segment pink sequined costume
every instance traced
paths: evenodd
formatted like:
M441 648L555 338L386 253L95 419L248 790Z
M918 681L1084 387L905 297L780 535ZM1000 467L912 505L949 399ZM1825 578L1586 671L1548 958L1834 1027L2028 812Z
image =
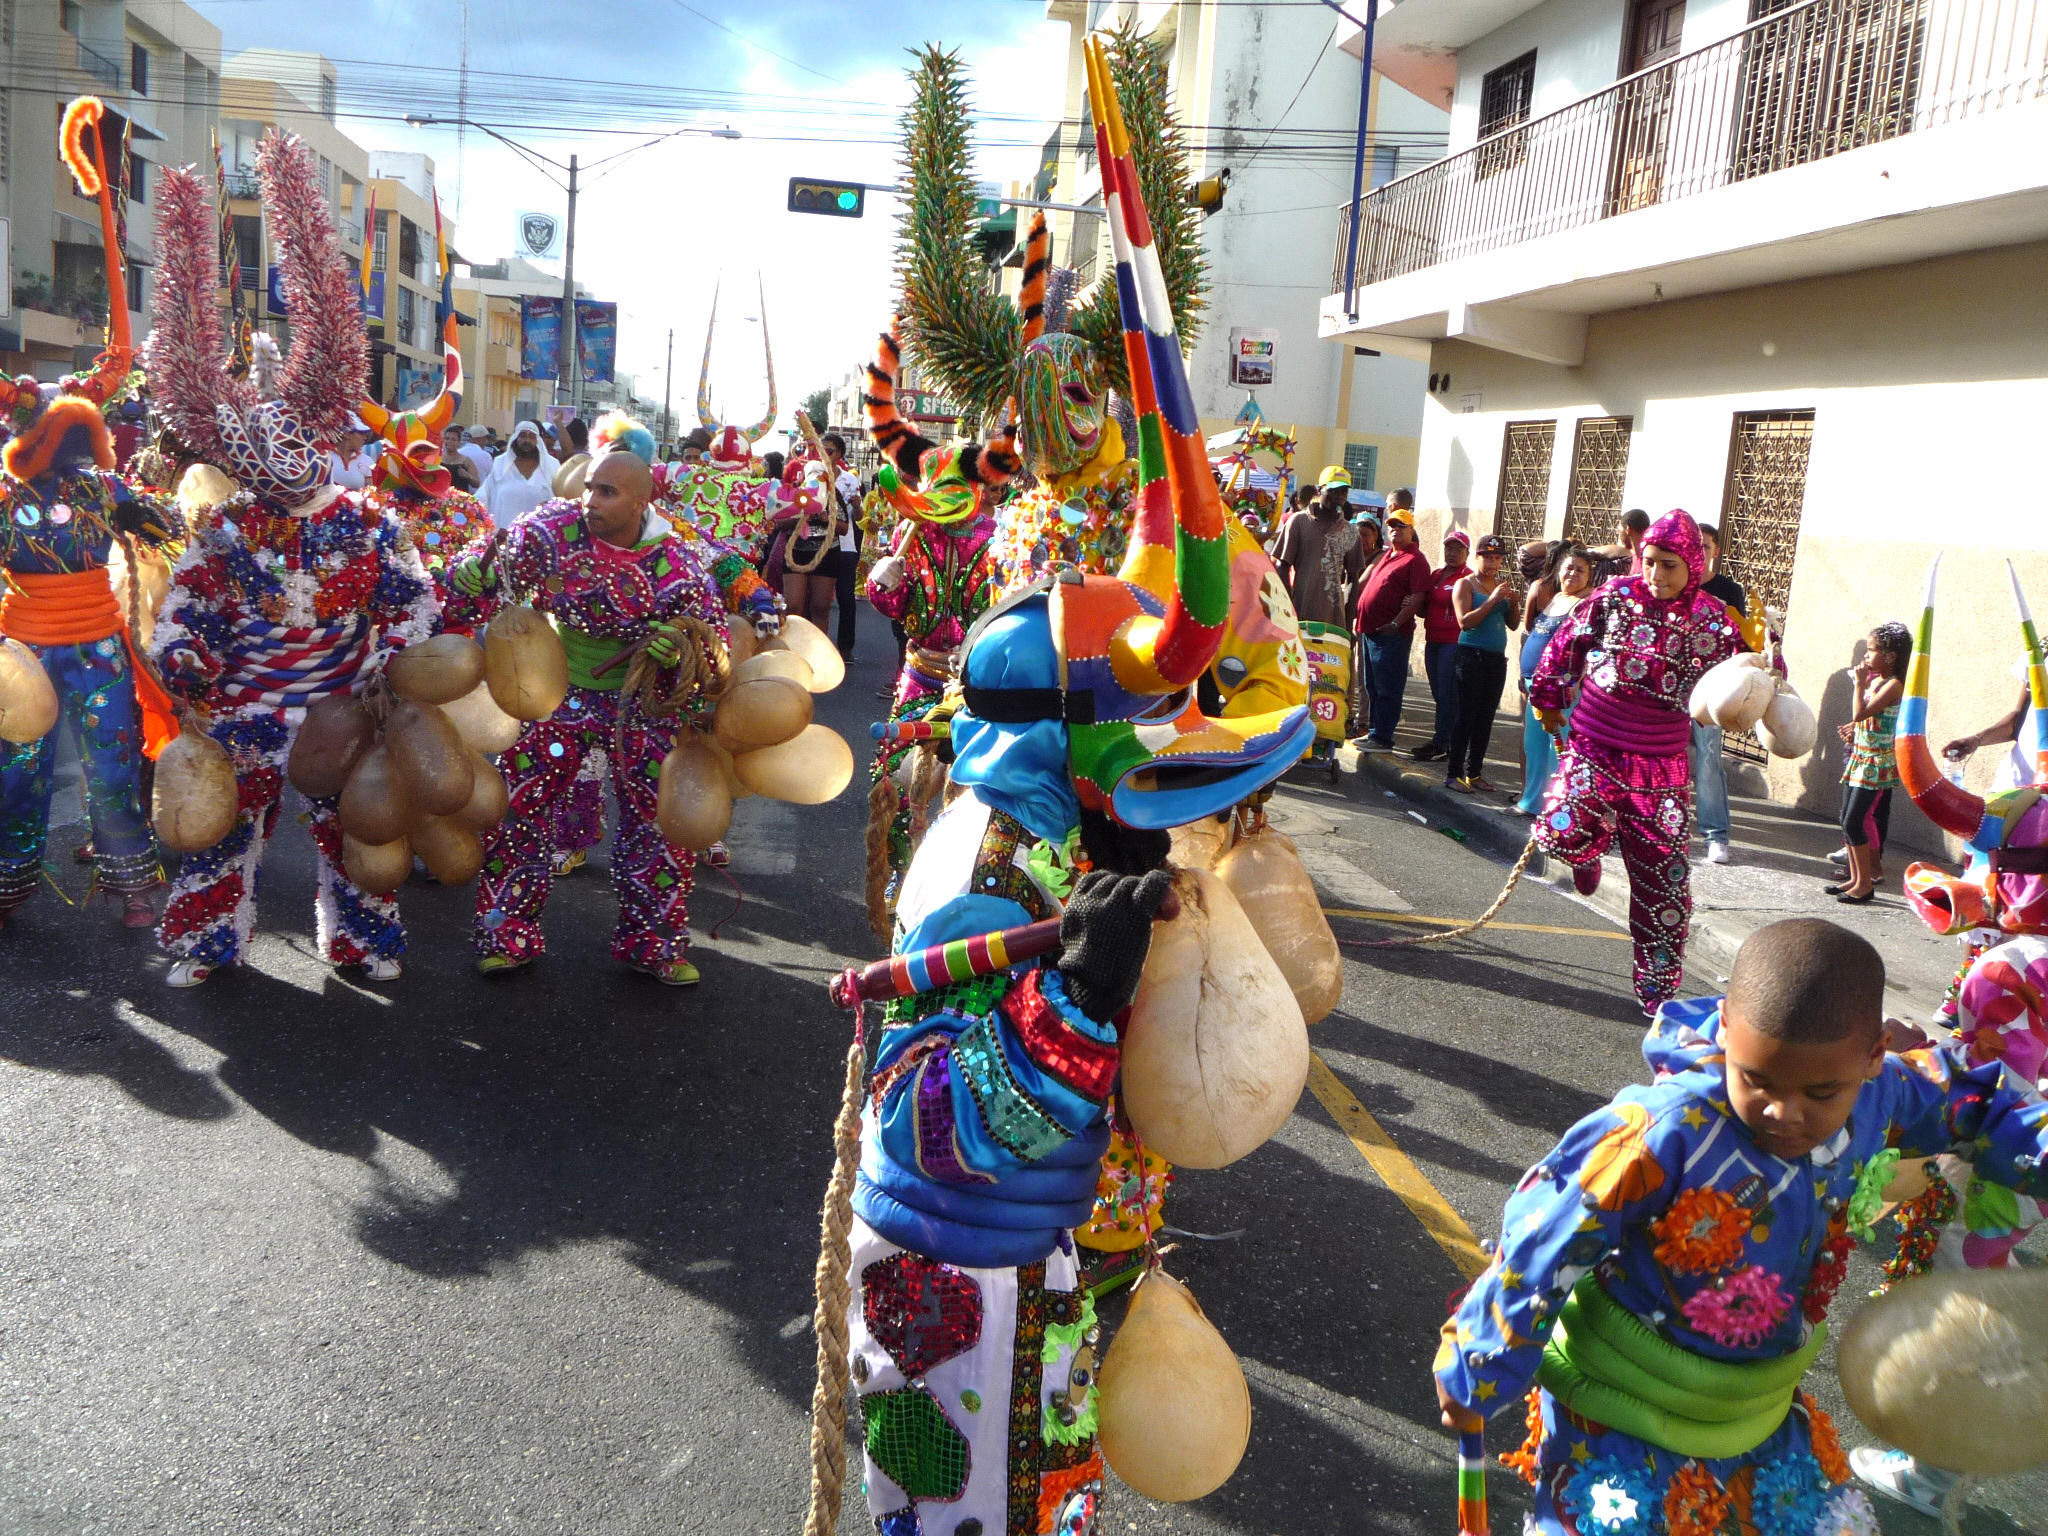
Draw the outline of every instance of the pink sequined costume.
M666 842L654 824L659 768L686 716L652 717L623 692L624 668L597 677L593 668L647 635L655 624L687 617L705 621L725 633L725 601L701 557L702 541L680 536L666 520L650 510L639 542L631 551L604 545L589 533L580 505L557 499L511 523L495 560L496 586L477 598L458 594L450 603L451 621L483 624L504 600L521 600L555 616L570 660L571 685L563 705L548 719L529 724L501 762L511 802L505 819L484 837L485 860L479 883L474 938L477 954L531 961L546 950L541 918L553 881L561 807L587 758L602 752L620 811L609 864L619 909L611 950L614 959L650 971L685 960L696 854ZM749 614L773 616L772 598L763 586L750 595Z
M1532 681L1529 698L1536 709L1564 710L1578 693L1569 736L1536 825L1537 846L1577 869L1594 865L1617 842L1628 874L1635 992L1647 1012L1677 994L1691 912L1688 852L1692 816L1687 705L1693 687L1704 672L1745 647L1725 604L1701 592L1706 563L1697 524L1685 511L1672 511L1653 523L1644 541L1683 557L1690 575L1678 598L1658 599L1644 576L1617 577L1585 601L1549 642Z

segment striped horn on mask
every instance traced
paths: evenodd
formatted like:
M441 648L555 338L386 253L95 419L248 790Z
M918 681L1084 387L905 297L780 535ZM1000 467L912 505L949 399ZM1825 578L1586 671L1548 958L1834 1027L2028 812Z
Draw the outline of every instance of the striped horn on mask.
M1927 742L1927 724L1935 595L1940 558L1938 553L1928 572L1924 604L1908 669L1906 694L1900 708L1895 738L1895 754L1902 784L1922 812L1941 829L1963 839L1971 847L1987 852L2001 844L2004 822L1987 814L1984 799L1951 782L1942 772Z
M1135 692L1166 693L1192 685L1213 660L1223 636L1229 601L1229 554L1222 506L1209 465L1125 124L1102 42L1091 36L1085 46L1104 196L1114 253L1121 322L1138 423L1138 510L1122 578L1150 591L1166 608L1161 618L1139 617L1122 628L1114 643L1111 662L1119 683ZM1171 538L1171 562L1163 556Z

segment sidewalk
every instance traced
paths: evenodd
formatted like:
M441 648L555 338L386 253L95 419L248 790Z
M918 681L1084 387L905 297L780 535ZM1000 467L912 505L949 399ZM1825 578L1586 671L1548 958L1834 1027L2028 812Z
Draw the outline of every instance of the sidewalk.
M1904 867L1919 855L1899 845L1886 853L1886 876L1875 902L1865 907L1842 906L1820 888L1841 876L1826 854L1841 845L1838 827L1806 812L1742 793L1731 773L1732 862L1724 867L1705 864L1703 843L1693 843L1693 922L1687 957L1697 988L1712 988L1725 978L1737 948L1750 931L1789 916L1822 916L1863 934L1879 949L1887 968L1889 1010L1921 1023L1938 1005L1961 958L1961 941L1937 937L1912 913L1899 893ZM1412 673L1393 753L1366 753L1349 744L1339 749L1340 767L1357 777L1357 794L1393 794L1430 822L1463 830L1473 845L1512 861L1528 839L1529 819L1513 809L1523 780L1519 760L1522 722L1505 707L1496 721L1484 774L1498 788L1494 794L1467 796L1446 789L1442 762L1418 763L1408 751L1428 739L1435 707L1420 676ZM1626 925L1629 887L1620 858L1609 854L1591 905ZM1569 872L1562 862L1534 856L1528 874L1570 891ZM1511 684L1509 702L1519 700Z

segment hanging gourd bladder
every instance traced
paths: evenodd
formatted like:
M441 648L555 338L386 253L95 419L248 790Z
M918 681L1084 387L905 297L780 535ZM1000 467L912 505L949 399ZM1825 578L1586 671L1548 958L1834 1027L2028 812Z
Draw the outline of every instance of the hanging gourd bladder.
M1285 978L1306 1023L1315 1024L1335 1010L1343 998L1342 957L1318 896L1292 840L1263 826L1237 841L1214 863L1214 873L1231 891L1257 935Z
M525 724L499 707L491 693L487 682L481 682L460 698L439 706L447 716L466 745L485 756L493 756L508 750L515 744Z
M343 868L350 881L363 891L373 895L389 895L402 885L411 871L413 854L404 836L385 843L370 844L344 831L342 842Z
M1221 1168L1266 1142L1289 1117L1306 1082L1310 1052L1302 1013L1282 973L1223 880L1205 870L1181 870L1174 877L1181 913L1155 925L1140 985L1122 1041L1120 1089L1124 1108L1145 1147L1172 1163L1195 1168Z
M386 745L379 743L363 754L340 795L339 816L344 832L367 845L383 845L399 840L415 814L415 806Z
M737 754L758 748L776 746L798 737L812 722L812 695L804 686L788 677L769 675L731 684L719 698L713 716L713 733L722 745ZM764 659L758 654L747 666L759 664Z
M462 808L452 814L451 819L472 831L479 833L497 825L503 818L509 806L508 788L502 775L494 764L480 754L472 753L473 785L470 798Z
M505 713L525 722L548 718L564 701L569 686L567 657L559 637L544 615L526 604L509 604L498 611L486 628L484 637L485 675L492 698Z
M474 781L473 754L447 717L436 707L401 697L391 703L384 716L384 743L414 807L428 815L445 816L460 810L468 802Z
M451 816L425 815L415 819L409 828L405 840L414 854L422 860L435 880L444 885L463 885L477 875L482 866L483 850L478 834Z
M225 838L234 826L240 800L232 763L226 751L188 718L177 737L167 745L157 761L152 792L152 823L161 844L172 852L189 853L207 850Z
M1818 724L1813 711L1796 692L1785 678L1773 673L1774 692L1754 729L1758 740L1768 752L1777 757L1797 760L1811 752L1818 737Z
M1762 654L1744 651L1714 666L1700 677L1687 701L1692 720L1703 725L1716 725L1727 731L1754 730L1774 696L1773 677Z
M485 654L483 648L466 636L445 633L407 646L392 656L386 665L385 675L394 691L401 697L420 704L445 705L460 700L485 681Z
M684 729L661 765L657 796L656 825L665 839L675 846L704 851L726 834L732 819L733 799L727 778L726 764L712 740L698 729Z
M1099 1372L1098 1430L1104 1458L1121 1479L1142 1495L1163 1502L1186 1502L1206 1496L1230 1478L1248 1446L1252 1407L1244 1374L1232 1350L1185 1287L1156 1265L1139 1279L1124 1320L1111 1343Z
M357 696L335 695L315 701L307 709L288 756L286 771L288 781L308 798L326 798L340 794L357 764L376 741L378 722L367 702Z
M845 790L853 775L854 761L849 743L830 728L813 723L792 739L776 745L739 753L733 757L734 771L741 785L749 792L794 804L811 805L827 803Z
M761 648L765 651L777 644L803 659L811 671L810 692L824 693L834 690L844 681L845 662L835 643L814 624L798 615L786 615L783 620L779 636Z
M19 745L38 740L55 727L59 710L55 691L38 657L26 645L10 638L0 639L0 740Z

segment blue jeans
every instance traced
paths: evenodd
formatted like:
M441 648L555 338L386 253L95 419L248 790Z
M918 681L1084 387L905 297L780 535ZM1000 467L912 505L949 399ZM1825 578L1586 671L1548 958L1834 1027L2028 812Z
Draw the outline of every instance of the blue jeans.
M1366 686L1370 704L1370 739L1389 746L1400 717L1409 670L1413 633L1366 636Z
M1724 731L1719 726L1705 726L1696 722L1691 725L1690 759L1695 792L1696 823L1702 838L1708 841L1727 841L1732 828L1723 754Z
M1424 649L1425 672L1435 704L1434 724L1428 746L1447 749L1455 730L1458 714L1458 692L1455 672L1458 641L1426 642Z

